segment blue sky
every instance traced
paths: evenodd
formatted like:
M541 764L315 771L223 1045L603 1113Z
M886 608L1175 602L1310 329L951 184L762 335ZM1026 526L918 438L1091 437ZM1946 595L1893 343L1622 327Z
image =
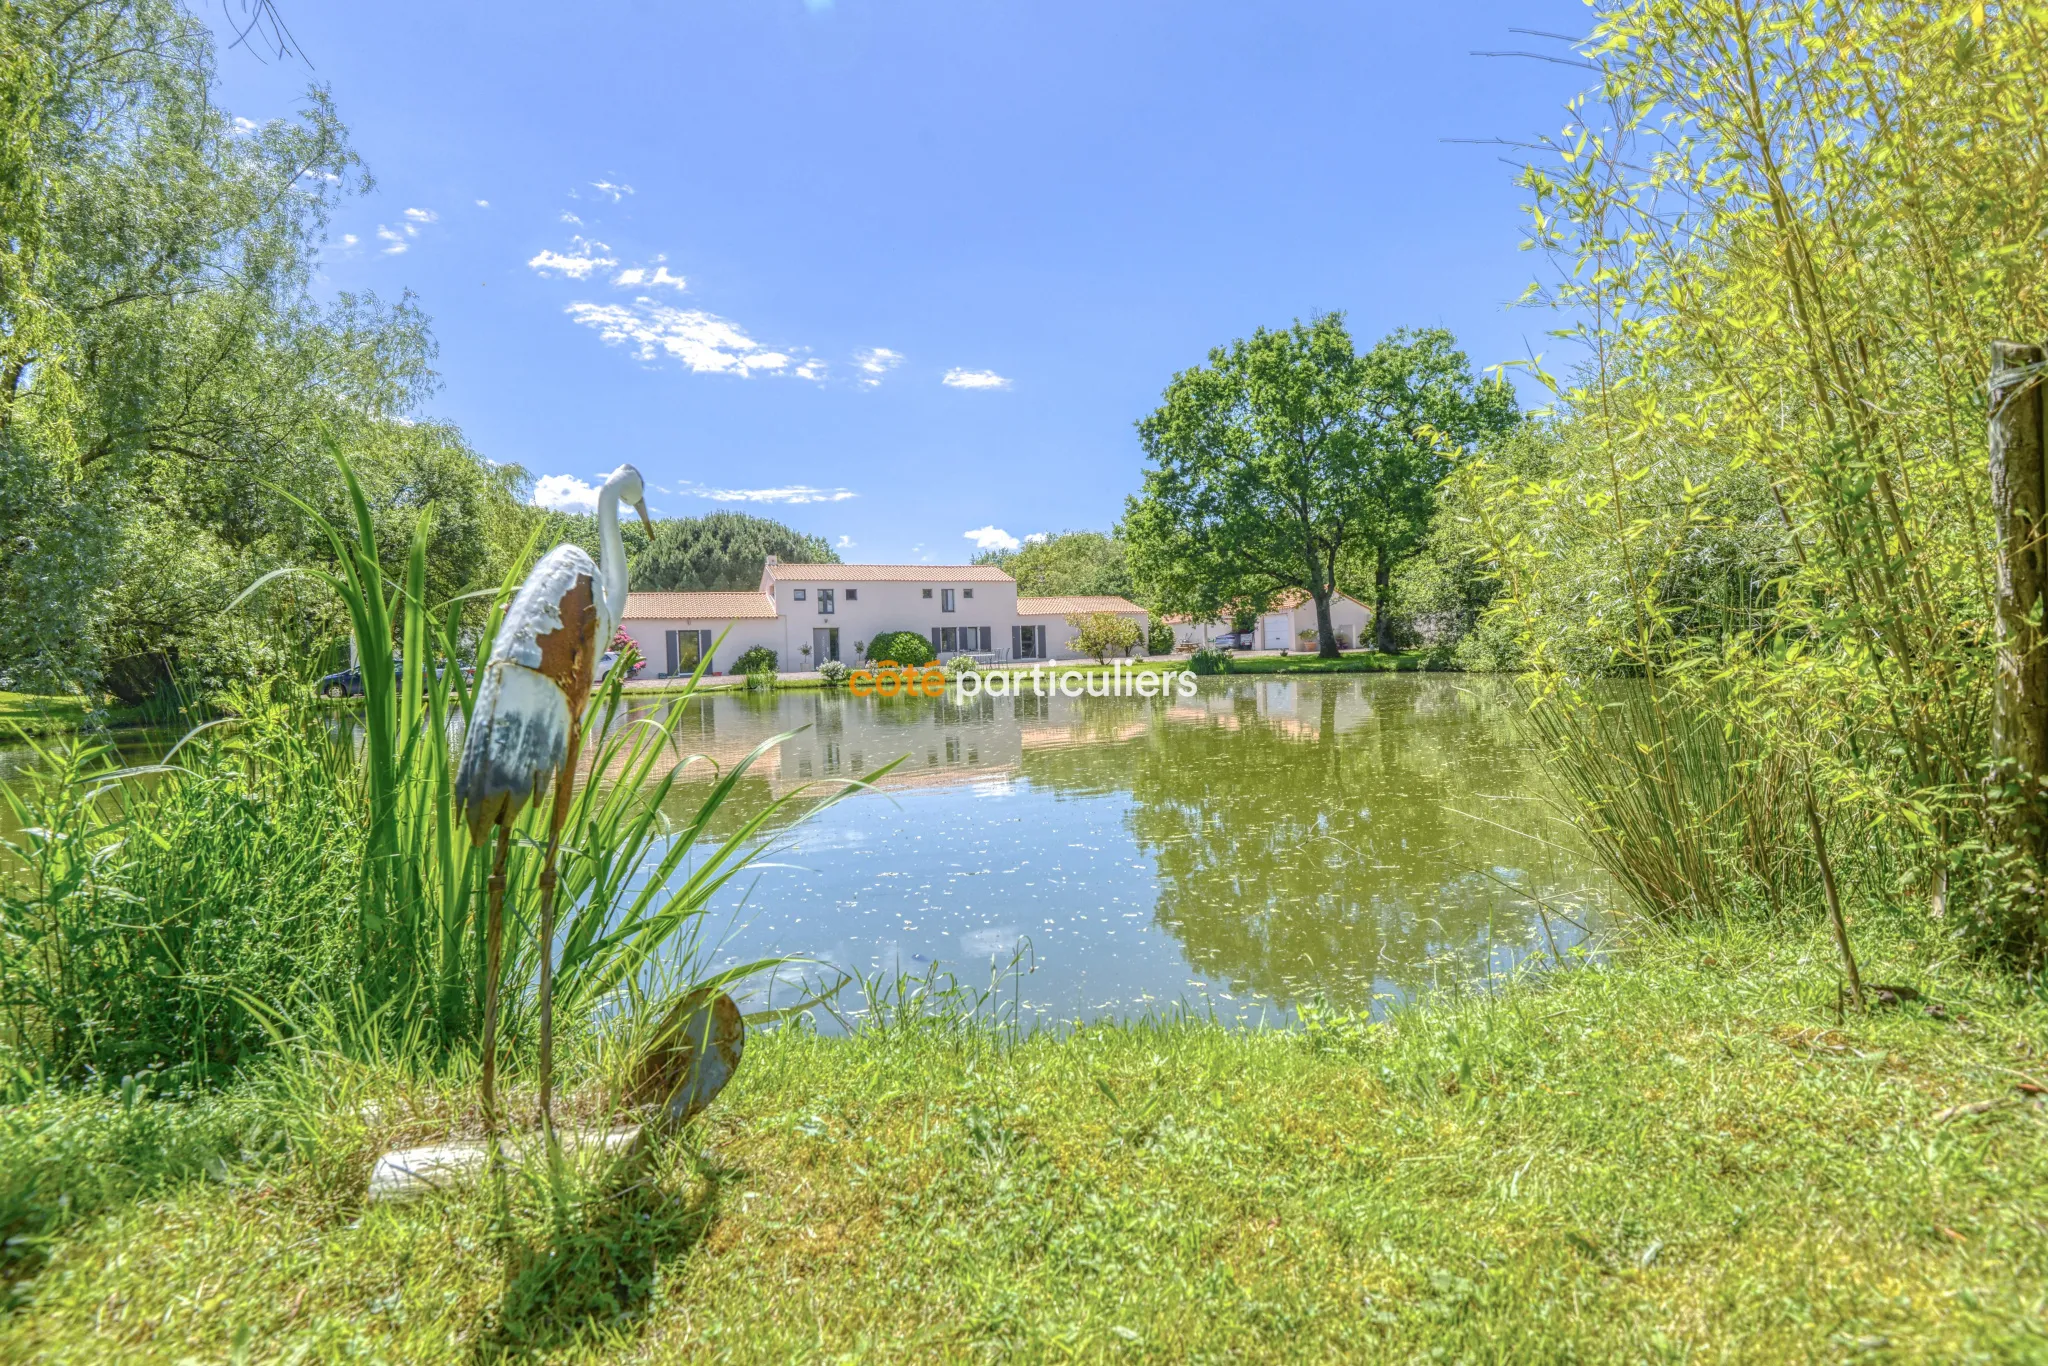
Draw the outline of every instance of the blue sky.
M848 560L953 562L1027 534L1113 525L1144 468L1133 427L1172 376L1231 338L1330 308L1344 311L1361 345L1400 325L1446 325L1480 367L1555 349L1544 313L1507 308L1542 264L1526 252L1513 174L1491 147L1444 143L1447 137L1521 137L1555 128L1586 73L1547 62L1474 58L1471 49L1562 49L1511 28L1581 33L1587 11L1573 0L1427 5L1028 0L695 0L687 4L287 4L282 8L312 66L222 51L220 101L257 121L291 112L309 80L328 83L378 186L337 214L319 288L415 294L434 321L443 387L430 406L491 458L524 464L558 500L628 459L648 476L660 516L741 507L826 537Z

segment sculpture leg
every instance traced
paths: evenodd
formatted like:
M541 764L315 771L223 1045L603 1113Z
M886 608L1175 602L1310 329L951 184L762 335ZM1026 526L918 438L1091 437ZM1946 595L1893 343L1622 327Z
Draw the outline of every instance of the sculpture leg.
M571 729L565 764L558 777L548 839L540 878L541 900L538 946L540 951L539 1016L539 1119L544 1132L552 1142L553 986L553 944L555 923L556 865L561 834L568 818L580 748L580 724Z
M485 977L481 1050L482 1072L482 1097L486 1136L495 1139L498 1130L496 1096L496 1035L503 934L503 903L506 886L506 869L511 841L511 830L502 822L495 827L497 842L488 888L485 936Z

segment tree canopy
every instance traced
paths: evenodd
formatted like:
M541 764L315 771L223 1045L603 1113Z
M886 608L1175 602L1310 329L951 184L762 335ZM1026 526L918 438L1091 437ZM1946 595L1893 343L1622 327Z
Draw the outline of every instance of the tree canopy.
M1433 493L1452 451L1516 420L1512 391L1503 381L1475 381L1447 331L1396 332L1360 357L1340 316L1332 312L1277 332L1264 329L1210 353L1209 362L1174 375L1160 408L1137 424L1148 461L1142 493L1129 501L1123 529L1133 571L1158 609L1211 617L1256 611L1289 588L1304 591L1316 605L1319 654L1338 654L1329 607L1342 575L1365 562L1390 567L1420 543L1434 505ZM1386 648L1386 580L1377 579L1376 614Z
M66 691L130 679L139 690L166 661L205 684L282 667L336 623L330 606L279 588L256 613L222 614L227 603L264 569L326 556L282 487L331 513L341 509L329 444L347 448L382 516L410 525L417 507L436 502L433 589L445 596L499 571L522 471L481 462L453 428L413 418L434 384L428 323L413 301L343 295L323 307L307 287L336 199L369 186L326 91L310 89L297 116L242 130L213 100L213 41L204 23L167 0L23 0L0 11L0 519L9 543L0 561L0 686Z
M1069 531L1026 541L1017 551L989 551L976 555L973 563L997 566L1016 579L1018 594L1025 596L1133 596L1138 591L1130 573L1125 542L1116 532Z
M723 509L702 517L663 519L656 523L652 544L630 554L630 582L635 590L694 591L738 591L758 588L766 556L775 554L785 563L839 563L839 557L821 537L804 534L780 522Z

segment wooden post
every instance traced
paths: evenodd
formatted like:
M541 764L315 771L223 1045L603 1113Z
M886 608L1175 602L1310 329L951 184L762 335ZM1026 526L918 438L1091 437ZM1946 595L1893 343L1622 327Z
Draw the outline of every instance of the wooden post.
M2048 783L2048 636L2044 636L2043 610L2048 608L2048 470L2044 470L2044 386L2048 386L2048 351L2038 344L1993 341L1990 381L1989 457L1997 547L1996 619L1997 651L1992 740L1994 785L2011 789L2020 801L2007 842L2023 858L2024 873L2036 899L2044 892L2044 864L2048 864L2048 814L2044 814L2044 783Z

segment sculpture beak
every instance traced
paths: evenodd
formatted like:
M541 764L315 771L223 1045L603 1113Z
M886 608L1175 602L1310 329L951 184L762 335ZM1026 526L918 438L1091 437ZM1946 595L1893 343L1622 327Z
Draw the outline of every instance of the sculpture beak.
M633 507L646 527L651 540L654 533L653 523L644 499L635 502Z

